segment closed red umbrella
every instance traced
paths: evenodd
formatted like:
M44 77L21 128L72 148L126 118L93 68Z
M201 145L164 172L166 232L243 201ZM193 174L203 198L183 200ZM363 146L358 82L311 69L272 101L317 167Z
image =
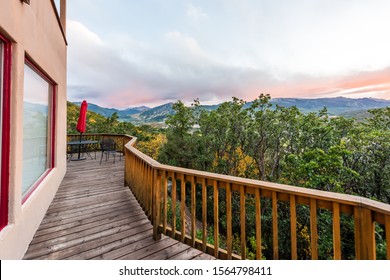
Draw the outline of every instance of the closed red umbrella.
M82 136L83 135L81 134L86 132L86 118L88 103L84 100L81 105L80 107L80 111L78 120L76 128L77 131L80 132L80 138L79 140L80 142L78 146L78 156L77 160L81 160L86 158L80 158Z
M80 110L79 116L76 128L76 130L80 132L81 133L85 133L86 129L86 117L87 109L88 105L86 101L84 100L81 105Z

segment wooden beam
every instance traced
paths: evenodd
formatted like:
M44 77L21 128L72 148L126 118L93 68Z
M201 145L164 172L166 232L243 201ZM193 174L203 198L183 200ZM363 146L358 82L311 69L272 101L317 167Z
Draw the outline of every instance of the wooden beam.
M385 218L385 228L386 236L387 252L387 260L390 260L390 215L386 215Z
M297 226L296 207L296 200L294 195L290 195L290 222L291 242L291 259L293 260L297 260L298 256L297 255Z
M365 208L359 207L355 207L354 211L355 233L355 249L356 259L361 260L372 260L376 259L375 233L375 227L374 223L372 219L372 215L371 210Z
M194 176L192 176L190 177L191 189L191 246L193 247L195 246L196 228L196 184Z
M255 217L256 227L256 259L259 260L262 258L262 244L261 222L261 190L259 189L255 189L255 211L256 219Z
M219 256L218 257L219 248L219 196L218 183L215 179L213 182L214 207L214 255L217 259Z
M227 228L227 237L226 241L227 245L227 255L228 253L227 259L230 260L232 259L232 196L231 187L230 183L226 183L226 216L227 222L226 220Z
M153 239L155 240L159 240L161 239L161 235L158 230L159 224L160 226L161 206L161 196L160 192L161 186L161 177L158 173L158 169L155 169L154 176L154 193L153 195L154 199L153 228Z
M311 254L312 260L317 260L318 258L318 239L317 220L317 207L316 200L314 199L310 199L310 224Z
M176 209L177 191L177 187L176 176L174 172L172 174L172 196L171 194L172 200L172 221L172 230L171 237L174 238L175 238L176 226Z
M186 209L185 202L186 191L185 188L185 179L184 174L180 174L181 194L181 205L180 209L181 217L181 241L183 244L185 240L186 230L186 225L185 227L186 222L185 207Z
M334 259L337 260L341 260L341 242L340 223L340 210L339 203L334 202L333 205L333 243Z
M241 237L241 259L244 260L246 259L246 197L245 186L240 186L240 217Z
M167 211L168 199L167 182L168 180L167 173L168 172L164 171L162 173L162 196L163 200L162 203L163 209L162 213L163 229L163 234L166 235L167 221Z
M276 192L272 192L272 219L273 239L273 256L274 260L278 260L279 259L279 255L278 236L278 211L277 198L277 194Z
M203 177L201 181L202 187L202 251L205 252L206 252L207 246L207 190L206 179Z

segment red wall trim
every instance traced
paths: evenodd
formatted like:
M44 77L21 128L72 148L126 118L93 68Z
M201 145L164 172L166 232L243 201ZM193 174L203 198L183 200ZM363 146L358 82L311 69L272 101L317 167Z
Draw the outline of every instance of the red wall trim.
M56 84L54 81L45 71L38 67L36 63L30 58L28 54L26 54L25 59L25 64L26 64L30 67L40 76L52 86L55 86Z
M51 94L49 106L50 122L49 126L50 136L50 151L48 160L49 164L48 168L37 181L23 197L22 200L22 204L24 204L36 189L41 183L55 167L55 161L56 129L56 125L57 89L57 85L44 71L37 67L35 63L26 55L25 59L25 63L30 67L40 76L50 84Z
M56 122L57 102L57 95L58 85L52 85L52 107L51 126L51 167L54 168L55 166L55 161L56 141Z
M1 179L0 202L0 231L8 224L8 215L9 187L9 170L10 162L9 164L10 156L10 121L11 115L10 111L11 103L10 104L11 96L11 58L12 60L11 51L11 42L4 37L0 33L0 41L3 46L3 88L2 117L2 132L1 155Z

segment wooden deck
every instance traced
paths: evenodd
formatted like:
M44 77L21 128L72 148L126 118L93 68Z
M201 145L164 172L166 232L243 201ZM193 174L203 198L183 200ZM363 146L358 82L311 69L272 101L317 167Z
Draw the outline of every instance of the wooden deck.
M72 161L68 163L68 171L59 189L26 253L23 259L106 259L110 260L117 259L152 259L156 260L173 259L189 260L194 259L215 259L210 256L166 236L162 236L162 240L154 241L152 237L152 226L130 190L124 186L124 161L118 161L113 165L112 161L99 163L99 159L95 160L88 159L84 161Z

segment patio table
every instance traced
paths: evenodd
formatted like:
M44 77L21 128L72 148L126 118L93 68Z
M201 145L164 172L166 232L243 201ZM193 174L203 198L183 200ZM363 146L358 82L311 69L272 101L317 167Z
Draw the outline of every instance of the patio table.
M91 140L83 140L81 141L73 141L67 142L67 145L74 146L78 146L78 157L75 159L70 159L73 161L83 160L87 159L85 157L81 158L80 156L81 146L84 145L95 144L99 143L99 141Z

